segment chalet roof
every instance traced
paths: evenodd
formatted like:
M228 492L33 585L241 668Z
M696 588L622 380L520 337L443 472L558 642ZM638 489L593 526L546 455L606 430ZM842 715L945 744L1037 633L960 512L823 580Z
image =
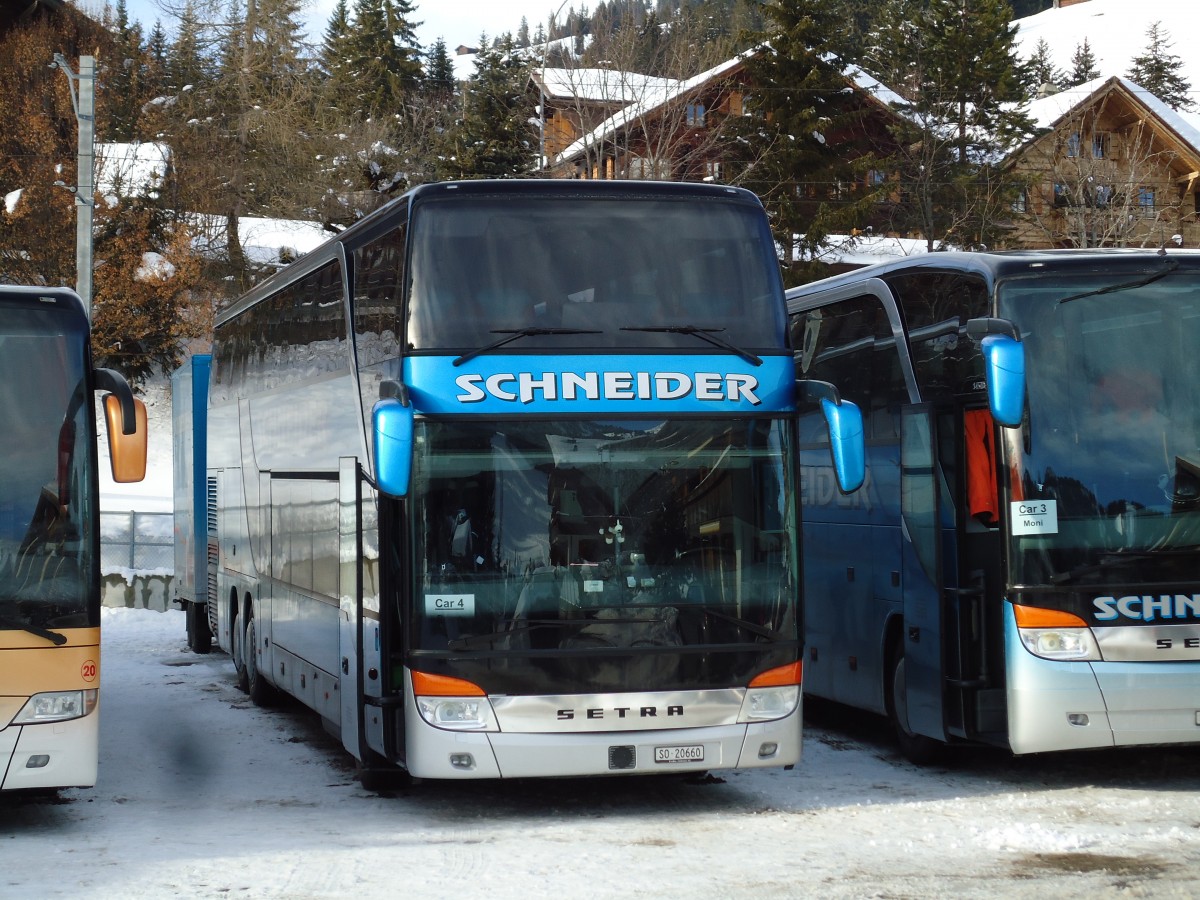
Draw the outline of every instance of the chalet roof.
M559 165L573 160L587 149L605 141L628 125L652 113L657 109L711 82L740 70L755 50L749 50L693 77L645 94L637 101L612 115L591 132L569 145L552 161L552 165Z
M551 165L560 165L572 161L586 150L610 139L631 123L650 115L659 108L711 83L741 70L748 59L760 51L754 47L693 77L656 92L648 92L638 101L615 113L591 132L569 145L552 161ZM847 90L858 90L870 97L882 107L899 116L908 104L902 97L856 66L849 66L843 71L847 81Z
M551 100L580 100L590 102L617 104L623 106L642 101L651 96L660 96L680 83L676 80L605 68L548 68L535 70L531 77L537 87Z
M1120 92L1130 103L1156 120L1160 131L1174 140L1182 150L1200 157L1200 125L1195 117L1184 115L1174 110L1148 90L1121 76L1111 76L1098 78L1031 102L1027 109L1039 131L1055 129L1069 117L1096 103L1105 95L1114 91Z

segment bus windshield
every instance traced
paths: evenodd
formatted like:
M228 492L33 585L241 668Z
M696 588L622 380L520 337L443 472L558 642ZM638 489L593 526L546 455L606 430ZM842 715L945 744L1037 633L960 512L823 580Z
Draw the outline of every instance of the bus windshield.
M998 291L1001 315L1016 321L1027 351L1028 409L1026 428L1003 429L1011 502L1011 578L1016 585L1139 585L1193 580L1200 560L1200 354L1200 272L1162 270L1168 274L1153 280L1124 272L1046 275L1003 282Z
M0 629L42 630L99 625L98 599L88 591L93 520L91 470L94 460L96 436L89 426L89 405L92 401L85 378L86 322L53 309L9 308L0 327L0 470Z
M416 564L414 649L453 661L455 673L500 692L541 688L562 692L729 687L768 667L795 660L798 623L793 491L784 462L787 433L783 421L738 419L716 421L418 422L413 547Z
M448 350L466 353L502 343L514 352L543 349L643 348L712 351L711 337L744 351L785 348L784 306L777 262L770 254L772 244L761 209L742 201L708 201L701 207L687 199L617 197L580 203L578 197L466 195L422 200L413 209L407 344L417 351Z

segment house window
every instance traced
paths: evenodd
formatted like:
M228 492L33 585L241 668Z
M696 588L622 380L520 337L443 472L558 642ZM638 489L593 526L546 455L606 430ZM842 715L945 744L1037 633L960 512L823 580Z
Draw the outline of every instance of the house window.
M878 187L884 184L887 180L886 173L880 170L871 169L867 174L867 183L869 187Z
M1095 190L1095 205L1100 208L1107 208L1110 204L1114 195L1114 189L1110 186L1098 186Z
M719 182L721 179L721 162L710 160L705 163L706 174L704 178L708 181L715 181Z
M1140 188L1138 196L1138 204L1142 218L1155 218L1155 190L1151 188Z
M706 109L704 104L700 103L687 104L686 109L687 124L692 127L703 127L705 124L705 115Z
M1092 156L1097 159L1101 159L1107 156L1108 135L1104 133L1095 133L1092 138Z
M1072 134L1067 138L1066 153L1069 158L1075 158L1079 156L1081 143L1081 135L1077 132Z
M1065 185L1056 182L1053 187L1054 206L1058 208L1068 207L1069 203L1069 197Z
M1015 198L1012 203L1012 209L1014 212L1023 213L1027 212L1028 208L1028 192L1023 189Z

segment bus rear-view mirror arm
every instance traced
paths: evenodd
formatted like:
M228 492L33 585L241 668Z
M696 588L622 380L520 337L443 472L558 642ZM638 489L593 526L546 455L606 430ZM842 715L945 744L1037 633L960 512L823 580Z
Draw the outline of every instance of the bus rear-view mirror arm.
M380 398L375 404L372 411L374 465L374 479L377 489L390 496L405 497L409 491L411 479L415 413L405 384L386 379L380 386Z
M1015 324L1006 319L987 317L969 319L966 324L967 334L979 341L984 360L989 409L996 422L1005 427L1017 427L1023 419L1026 384L1024 347Z
M835 386L827 382L800 378L796 383L797 395L799 402L820 405L829 432L832 459L839 490L843 493L852 493L861 487L865 479L865 440L862 413L858 406L851 401L841 399Z

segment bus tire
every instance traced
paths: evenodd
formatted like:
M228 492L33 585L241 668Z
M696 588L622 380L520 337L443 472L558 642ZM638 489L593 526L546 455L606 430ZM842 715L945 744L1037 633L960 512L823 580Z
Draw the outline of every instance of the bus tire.
M248 682L245 658L245 636L242 629L241 617L237 611L237 605L235 601L233 608L230 624L231 644L231 656L235 670L237 687L244 692L248 690Z
M257 631L253 615L247 618L244 648L246 683L246 690L252 702L257 706L266 707L272 706L276 698L273 686L269 684L263 676L259 668L257 659L258 641Z
M382 757L372 751L365 751L366 760L356 761L356 774L364 790L374 793L386 793L412 786L417 782L406 770L390 764Z
M211 652L212 642L212 634L209 626L207 614L207 604L188 601L186 611L186 623L189 649L198 654L207 654Z
M887 700L888 717L892 724L902 755L912 763L922 766L934 763L942 757L945 751L945 744L930 737L914 733L910 728L908 722L905 669L906 665L902 646L898 645L890 656L890 673Z

